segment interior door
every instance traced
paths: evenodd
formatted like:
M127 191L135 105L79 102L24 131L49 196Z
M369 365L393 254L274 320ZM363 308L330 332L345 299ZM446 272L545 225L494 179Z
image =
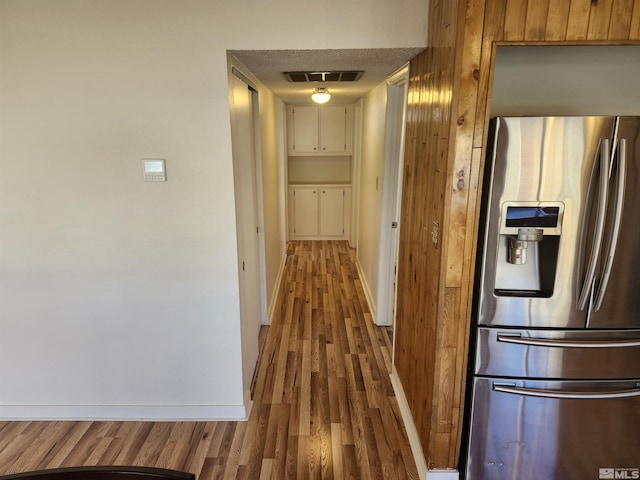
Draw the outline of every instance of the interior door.
M394 325L395 317L397 266L399 239L398 219L399 221L402 193L402 173L404 162L404 139L408 78L408 68L399 73L387 87L387 102L385 128L385 152L384 175L382 185L382 199L383 207L381 215L380 258L379 290L376 321L378 325Z
M252 93L246 83L232 74L232 103L231 107L235 197L236 201L236 216L241 324L243 367L243 385L245 392L249 390L258 356L258 338L261 321L260 288L260 267L256 172L255 141L254 134Z

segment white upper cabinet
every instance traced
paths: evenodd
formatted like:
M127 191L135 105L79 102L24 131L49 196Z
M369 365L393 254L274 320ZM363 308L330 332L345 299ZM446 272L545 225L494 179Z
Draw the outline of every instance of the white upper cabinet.
M320 141L320 145L319 149L323 154L332 153L347 154L347 107L332 107L319 107Z
M318 153L319 143L319 122L318 107L292 107L290 110L291 125L289 136L291 149L295 153Z
M287 110L288 122L288 152L290 156L303 155L351 155L352 147L353 115L353 109L351 105L330 106L289 106Z

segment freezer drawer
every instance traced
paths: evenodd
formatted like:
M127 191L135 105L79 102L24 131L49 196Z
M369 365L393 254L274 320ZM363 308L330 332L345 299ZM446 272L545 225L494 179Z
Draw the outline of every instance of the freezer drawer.
M640 379L629 381L537 381L490 378L474 378L474 384L465 479L470 480L596 480L611 478L640 478Z
M573 379L640 378L640 330L549 330L478 328L475 367L475 375L488 376L555 379Z

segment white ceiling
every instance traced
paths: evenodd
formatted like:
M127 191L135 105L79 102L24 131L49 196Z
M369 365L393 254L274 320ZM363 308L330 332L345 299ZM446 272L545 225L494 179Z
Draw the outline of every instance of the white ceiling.
M410 48L317 50L234 50L229 52L238 59L264 84L287 104L311 104L310 96L316 86L327 87L332 96L331 103L346 104L355 102L399 69L421 51L422 47ZM358 81L352 82L295 83L287 80L282 73L286 71L335 71L337 70L363 70L364 74Z

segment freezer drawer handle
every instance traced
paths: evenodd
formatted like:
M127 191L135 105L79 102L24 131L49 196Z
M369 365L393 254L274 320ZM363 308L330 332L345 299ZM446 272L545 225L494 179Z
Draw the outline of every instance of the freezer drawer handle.
M608 340L564 340L524 337L518 334L499 334L496 339L500 342L534 346L552 347L587 348L609 348L632 347L640 347L640 339Z
M615 390L607 392L597 391L592 392L576 391L567 391L540 389L535 389L518 387L514 384L505 384L493 383L493 390L497 392L507 393L528 396L563 399L606 399L632 397L640 396L640 385L633 389L623 390Z

